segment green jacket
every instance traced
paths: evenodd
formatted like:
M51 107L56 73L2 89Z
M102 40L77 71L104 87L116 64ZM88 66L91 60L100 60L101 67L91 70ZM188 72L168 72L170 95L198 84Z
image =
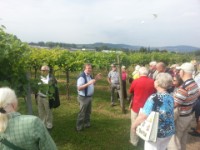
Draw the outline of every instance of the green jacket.
M16 112L15 113L11 113L9 114L9 118L8 125L4 133L0 133L0 139L5 138L10 142L17 146L22 148L26 150L57 150L56 146L54 142L42 122L38 117L29 115L20 115L20 113ZM3 144L1 143L0 143L0 150L12 150Z

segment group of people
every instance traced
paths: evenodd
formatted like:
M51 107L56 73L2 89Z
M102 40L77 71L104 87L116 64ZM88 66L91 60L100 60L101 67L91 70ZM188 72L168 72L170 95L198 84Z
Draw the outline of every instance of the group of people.
M160 113L157 142L154 143L150 142L145 142L145 149L155 149L162 150L169 149L186 150L187 136L190 129L190 125L193 118L194 107L198 100L200 91L199 88L200 75L197 69L198 66L193 63L184 63L180 66L176 64L172 65L169 69L163 62L157 62L153 61L149 63L149 68L137 65L132 75L132 82L129 89L129 94L132 95L131 106L131 119L130 142L132 145L137 146L139 139L135 131L138 125L146 119L152 110L154 103L154 99L158 97L160 105L157 111ZM92 67L90 64L86 64L85 69L78 79L77 81L78 97L80 104L80 111L78 115L76 128L78 132L86 128L90 127L91 102L94 89L94 83L101 78L100 77L93 79L91 76ZM117 91L119 98L122 99L120 90L119 77L120 75L115 64L111 64L111 71L108 73L107 80L110 85L111 95L111 106L115 106L115 91ZM197 127L194 131L189 133L194 136L200 136L199 122L200 120L199 107L196 112ZM124 66L122 66L121 75L123 86L126 86L126 81L128 76ZM140 108L143 108L141 113L139 113Z
M16 96L15 91L10 88L6 87L1 87L0 90L0 145L0 149L4 150L11 149L16 149L23 150L27 149L32 150L38 149L43 150L56 150L57 148L55 143L47 130L53 128L52 117L52 110L50 109L48 97L49 85L55 85L54 80L52 76L50 76L49 71L50 70L48 66L42 66L41 70L41 74L40 81L38 84L42 86L38 93L37 100L39 115L40 118L30 115L22 115L17 112L18 105L18 101Z
M194 136L200 137L200 125L199 127L200 117L199 113L200 111L199 103L200 87L200 74L197 69L199 64L194 64L194 61L183 63L181 66L175 65L169 69L167 69L166 65L162 62L157 63L154 61L149 64L149 70L145 67L140 67L138 71L140 78L134 79L130 87L129 92L133 94L131 109L131 119L130 142L132 145L137 146L139 139L136 133L137 126L143 122L153 110L155 103L155 99L159 99L160 106L158 107L159 117L159 122L157 138L157 142L151 142L145 141L145 149L151 150L186 150L186 145L187 141L188 133ZM194 110L196 115L197 128L190 132L191 125L194 115ZM139 113L140 108L143 110Z
M55 143L48 132L53 128L53 119L52 108L57 108L60 104L57 82L55 78L51 72L50 67L46 65L41 67L41 74L39 79L37 95L36 97L37 99L38 112L39 118L35 116L27 115L22 115L17 112L18 105L18 101L15 92L11 88L5 87L0 87L0 145L0 149L16 149L23 150L28 149L33 150L37 149L44 150L56 150L57 148Z
M132 96L131 105L131 118L130 141L132 145L137 146L139 139L136 133L137 126L145 120L151 112L155 104L155 99L159 99L159 103L157 110L159 113L159 122L158 133L156 142L149 142L145 141L145 149L172 150L185 150L186 148L187 138L194 112L195 111L197 126L190 134L194 136L200 136L200 114L198 101L200 90L200 81L199 64L195 61L183 63L181 66L173 65L171 69L167 69L166 65L162 62L157 63L154 61L149 63L149 68L138 65L135 69L129 91ZM40 88L37 95L37 100L39 117L28 115L22 115L16 111L18 104L16 94L12 89L5 87L0 88L0 140L2 144L0 144L0 149L12 148L25 149L57 149L55 144L48 132L53 128L53 119L52 108L57 108L60 104L58 90L56 84L57 82L55 78L50 72L50 68L47 66L41 66L41 72L40 81L38 84ZM92 74L92 64L85 64L83 71L79 76L77 80L78 101L80 105L80 110L77 117L76 128L78 132L90 127L90 119L92 103L92 97L94 93L94 86L97 80L100 80L102 77L101 73L97 74L93 79ZM115 106L115 90L117 90L120 100L121 98L119 76L116 65L112 64L111 66L112 70L108 73L107 80L110 85L111 93L111 106ZM122 66L121 74L122 84L124 87L124 93L126 92L126 81L128 76L124 66ZM125 93L123 98L129 97ZM142 110L140 114L139 113L140 107Z

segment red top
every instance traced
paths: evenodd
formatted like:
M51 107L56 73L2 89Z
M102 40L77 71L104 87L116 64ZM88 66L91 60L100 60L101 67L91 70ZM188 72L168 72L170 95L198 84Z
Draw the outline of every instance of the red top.
M127 76L127 73L126 72L122 72L122 80L126 80Z
M132 100L133 102L131 107L134 112L138 113L140 108L142 108L144 105L148 97L152 94L156 92L156 89L154 87L154 80L146 76L141 76L140 78L136 79L133 81L129 90L130 93L134 94Z

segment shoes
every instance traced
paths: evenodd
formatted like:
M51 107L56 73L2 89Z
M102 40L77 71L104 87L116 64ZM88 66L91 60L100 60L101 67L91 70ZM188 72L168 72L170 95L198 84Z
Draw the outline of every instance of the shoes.
M91 127L90 123L86 124L83 126L86 128L90 128Z
M129 142L129 143L134 146L137 147L137 144L132 143L130 139Z
M82 129L75 128L75 131L80 132L84 130Z
M115 106L117 105L113 103L112 102L111 107Z
M53 127L51 128L47 128L47 129L49 132L52 131Z
M189 132L189 134L196 137L200 137L200 133L198 133L195 129L193 132Z

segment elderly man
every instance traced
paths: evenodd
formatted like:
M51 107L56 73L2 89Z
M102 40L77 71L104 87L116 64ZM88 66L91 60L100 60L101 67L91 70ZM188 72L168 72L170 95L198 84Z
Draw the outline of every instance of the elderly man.
M115 65L116 64L113 64L111 65L112 69L108 74L107 80L110 85L111 91L111 106L115 106L115 102L114 97L115 90L117 90L120 100L121 98L120 88L119 81L119 72L118 74L117 69Z
M156 70L156 66L157 62L155 61L151 61L149 64L149 72L148 77L149 77L153 79L153 74L154 74Z
M186 147L188 132L190 128L191 123L193 119L193 107L199 95L199 91L198 86L192 77L192 74L194 70L194 66L190 63L185 63L180 66L180 70L179 74L182 80L183 80L183 84L180 87L174 94L174 108L179 107L180 113L179 117L177 118L175 122L176 126L176 132L174 136L172 138L168 146L168 150L186 150Z
M54 142L48 132L46 128L42 122L38 117L29 115L21 115L21 114L17 112L18 105L18 101L15 92L11 89L6 87L2 87L1 89L0 87L0 142L1 140L0 149L3 150L11 150L9 149L18 150L57 150L56 146Z
M152 94L156 92L155 88L154 87L154 80L148 77L148 71L146 67L141 67L139 70L139 78L134 80L131 85L129 92L135 95L132 97L131 106L131 124L133 124L138 115L140 108L142 108L144 105L148 97ZM132 131L132 127L130 133L130 142L132 145L137 146L139 139L139 138L136 134L136 133Z
M54 84L55 84L56 81L54 77L49 74L49 67L45 65L41 67L41 73L39 85L39 90L37 98L38 105L38 109L39 117L44 123L48 130L51 130L53 127L53 117L52 110L49 105L49 99L51 95L50 94L49 87Z
M153 75L153 79L155 80L157 75L162 72L166 72L166 67L165 63L161 62L158 62L156 65L156 70Z
M194 109L196 121L197 125L196 128L193 128L192 127L193 131L188 133L193 136L200 137L200 97L199 95L198 101L195 106ZM195 70L193 73L193 77L199 88L199 94L200 92L200 72L199 68L200 70L200 65L196 60L192 60L191 62L194 66Z
M80 75L77 81L78 99L78 100L80 104L80 110L78 114L76 126L76 130L78 131L82 131L84 128L89 128L90 126L90 119L92 103L92 98L94 91L94 86L95 82L101 78L101 74L96 75L95 79L91 78L92 68L91 64L85 64L84 66L84 70Z

